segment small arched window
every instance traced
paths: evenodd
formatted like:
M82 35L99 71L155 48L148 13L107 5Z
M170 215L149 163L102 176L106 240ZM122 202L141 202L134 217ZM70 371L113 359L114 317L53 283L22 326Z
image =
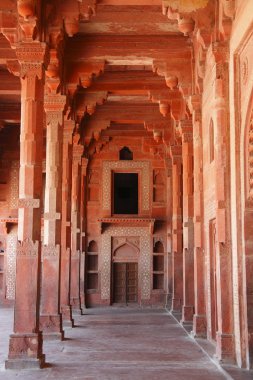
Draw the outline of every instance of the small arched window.
M98 252L98 248L97 243L93 240L91 241L90 242L88 246L88 252Z
M157 241L155 244L154 248L154 252L157 253L164 253L164 247L161 241Z
M209 152L210 164L214 159L214 129L213 120L211 120L209 128Z
M124 147L120 150L119 155L119 159L122 160L133 160L133 154L131 150L127 147Z

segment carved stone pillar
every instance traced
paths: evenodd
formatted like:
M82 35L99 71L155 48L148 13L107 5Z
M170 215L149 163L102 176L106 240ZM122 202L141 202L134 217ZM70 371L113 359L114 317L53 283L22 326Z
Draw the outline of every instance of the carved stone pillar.
M63 111L67 97L60 95L49 95L45 97L45 105L47 130L46 149L46 178L45 195L44 218L44 245L42 251L42 271L41 304L40 329L43 331L43 335L50 337L63 338L62 319L60 312L59 296L60 294L60 254L61 232L62 180L62 147Z
M72 174L72 183L71 206L71 227L72 225L71 234L72 232L71 241L71 279L70 296L70 300L73 310L81 313L80 286L80 194L81 172L81 159L83 152L83 146L73 142L73 151Z
M64 120L63 133L63 151L62 174L62 213L61 236L61 276L60 299L62 317L64 325L68 325L73 327L72 310L70 302L70 289L71 267L71 198L72 176L72 137L75 124L73 120Z
M167 287L167 301L166 306L169 310L171 308L172 294L172 249L172 195L173 192L172 187L172 161L169 157L166 161L167 177L167 192L168 196L167 201L167 250L168 254L167 265L167 276L168 280Z
M220 46L214 46L214 54L216 61L216 79L214 83L214 114L216 129L215 149L214 154L216 177L215 181L216 187L215 191L216 201L216 261L217 291L217 304L218 330L216 336L217 343L216 352L218 359L224 361L234 361L233 313L232 294L232 267L231 256L230 205L229 201L230 197L229 166L229 137L228 96L228 66L227 47L222 45Z
M201 110L201 96L195 95L190 98L190 107L192 111L193 123L193 146L194 166L193 170L194 184L194 219L193 217L194 225L194 283L195 307L193 319L193 335L197 337L206 337L206 315L204 269L205 266L203 228L204 224L203 205L203 150L202 133Z
M42 166L44 93L44 62L46 50L46 44L38 42L24 42L17 47L16 53L21 69L21 121L19 199L19 210L18 241L16 268L16 295L14 313L14 333L10 336L8 360L6 362L6 367L15 369L22 368L41 367L45 360L42 350L42 335L39 329L40 278L41 260L41 213L40 202L42 190Z
M86 233L85 235L86 227L86 219L85 215L86 209L86 194L87 196L86 189L86 175L87 171L88 159L86 158L82 158L81 161L81 187L80 192L81 190L80 197L80 293L81 305L81 309L85 309L86 308L85 299L85 239Z
M171 146L172 168L172 184L173 190L172 203L173 201L172 210L172 277L173 275L172 282L173 282L172 286L173 290L172 299L172 304L171 311L176 312L181 311L182 306L183 294L183 268L182 245L182 146L181 145L177 146Z
M192 124L192 120L185 120L180 123L182 138L182 150L183 172L183 297L182 320L183 323L192 322L194 310L194 254L193 256L194 248L194 236L193 213L194 206L193 193L193 147Z

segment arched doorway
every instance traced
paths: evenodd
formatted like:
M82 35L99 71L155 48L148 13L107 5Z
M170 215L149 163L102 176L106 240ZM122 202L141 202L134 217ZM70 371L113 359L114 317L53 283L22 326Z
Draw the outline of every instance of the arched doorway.
M113 258L113 272L112 270L113 277L112 282L113 292L112 290L113 298L113 303L126 305L138 302L138 249L131 244L127 242L114 249Z

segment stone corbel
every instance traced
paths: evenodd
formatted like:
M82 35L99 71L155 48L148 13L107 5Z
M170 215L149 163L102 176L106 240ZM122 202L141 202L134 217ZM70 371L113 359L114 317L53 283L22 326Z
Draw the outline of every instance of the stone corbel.
M83 0L79 1L79 6L80 18L89 21L91 17L96 15L96 5L97 1L95 0Z

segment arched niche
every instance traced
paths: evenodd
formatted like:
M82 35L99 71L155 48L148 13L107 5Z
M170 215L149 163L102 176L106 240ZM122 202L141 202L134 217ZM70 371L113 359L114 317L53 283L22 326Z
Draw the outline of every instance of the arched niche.
M159 171L155 171L154 176L154 184L157 185L164 185L164 179L162 173Z
M137 247L136 247L132 244L128 242L125 242L127 243L122 244L115 249L113 253L113 261L116 262L138 262L138 255L139 251Z
M88 252L98 252L98 246L96 241L95 240L91 240L89 243L88 248Z
M164 248L163 244L160 240L156 242L154 246L154 253L164 253Z
M122 160L133 160L133 152L127 147L125 146L120 150L119 155L119 159Z

